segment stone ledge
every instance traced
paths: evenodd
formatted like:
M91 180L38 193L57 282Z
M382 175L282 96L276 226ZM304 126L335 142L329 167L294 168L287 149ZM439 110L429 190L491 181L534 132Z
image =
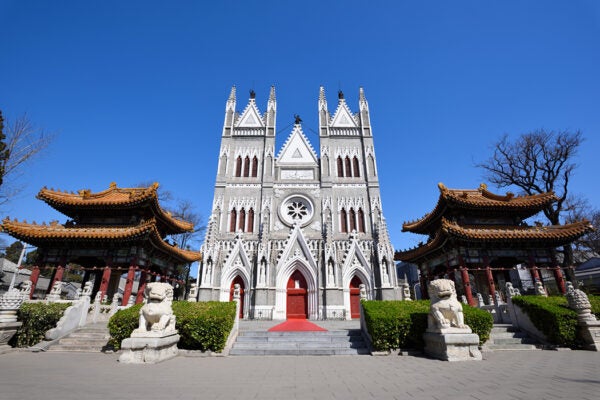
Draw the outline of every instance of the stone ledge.
M123 341L121 347L122 352L119 358L119 362L140 364L147 363L156 363L164 361L174 357L178 355L177 343L181 337L177 334L164 337L142 337L128 338Z

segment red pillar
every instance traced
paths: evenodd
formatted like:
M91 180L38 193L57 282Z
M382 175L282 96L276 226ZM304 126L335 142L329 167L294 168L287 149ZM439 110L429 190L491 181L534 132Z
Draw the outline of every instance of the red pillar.
M124 290L123 298L121 303L123 306L127 305L132 291L135 273L135 267L134 265L130 265L127 276L126 283Z
M495 293L496 293L494 280L492 270L491 268L488 264L486 267L486 274L488 282L488 287L490 295L491 295L495 303Z
M106 297L108 286L110 281L111 273L111 268L107 266L106 266L103 271L101 282L100 286L99 291L102 292L102 297L103 299L105 295Z
M539 272L535 264L535 261L531 255L529 258L529 266L531 275L534 282L534 286L537 280L539 280L541 281L540 277Z
M554 274L558 289L563 296L566 292L565 281L562 272L561 268L557 265L554 270Z
M30 299L32 299L36 288L40 273L40 270L38 266L34 266L34 267L31 274L29 279L32 283L30 295Z
M475 304L471 291L471 286L470 282L467 268L463 267L460 267L463 284L464 289L466 298L467 298L467 303L472 306L476 305Z
M141 272L140 280L139 281L137 294L135 303L138 304L143 302L145 287L146 287L148 275L146 269Z
M51 291L54 286L56 282L58 282L62 281L64 271L64 267L61 265L59 266L58 266L55 274L51 284L48 290Z

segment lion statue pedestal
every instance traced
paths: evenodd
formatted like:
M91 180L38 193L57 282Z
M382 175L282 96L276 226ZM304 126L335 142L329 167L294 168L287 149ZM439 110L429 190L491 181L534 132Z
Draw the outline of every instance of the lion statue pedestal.
M160 282L152 282L147 284L144 293L144 304L140 310L139 327L132 332L131 337L124 340L121 345L122 353L118 361L125 363L157 363L175 357L178 353L177 344L180 338L175 327L175 316L172 311L173 289L168 283Z
M429 283L428 291L431 302L431 307L428 319L428 328L424 335L425 347L425 353L430 356L441 360L448 361L481 360L482 356L479 350L479 338L477 334L472 333L471 329L465 324L461 304L457 299L453 281L446 279L436 279Z

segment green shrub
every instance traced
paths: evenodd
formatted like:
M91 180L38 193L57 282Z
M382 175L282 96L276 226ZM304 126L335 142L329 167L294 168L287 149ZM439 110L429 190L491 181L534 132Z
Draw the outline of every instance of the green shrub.
M219 302L199 302L195 303L184 301L174 301L173 306L173 311L176 317L176 327L181 337L177 347L184 349L208 351L209 350L220 352L224 347L228 336L233 326L235 315L235 303ZM109 320L109 329L111 336L109 344L118 350L123 339L130 337L132 331L139 326L139 312L141 304L119 311Z
M577 324L577 315L575 311L568 308L568 304L565 296L517 296L512 298L513 303L521 308L527 315L536 328L545 335L548 341L553 344L570 347L578 347L581 343L577 333L578 329Z
M108 345L113 347L116 350L120 349L121 342L126 338L130 337L131 333L139 326L139 311L143 304L138 304L131 307L117 311L109 320L108 326L111 338L109 340Z
M416 301L363 301L364 315L368 330L373 342L373 348L378 351L385 351L398 348L411 348L424 349L423 335L427 328L427 318L431 303L427 300L418 300ZM479 334L480 344L484 343L488 338L493 324L493 316L486 311L463 305L465 323L470 326L474 333Z
M176 326L181 336L178 346L185 349L206 351L210 350L218 352L224 348L226 341L234 323L236 307L234 302L190 302L182 301L173 303L173 309L177 319Z
M592 307L592 313L595 314L596 318L600 320L600 296L590 295L588 295L588 297Z
M56 327L57 323L63 315L65 311L72 303L23 303L17 313L18 321L23 323L15 335L11 340L10 344L17 347L28 347L36 344L43 340L46 331Z
M488 312L484 310L466 305L463 304L463 309L465 324L469 326L472 330L474 334L475 332L479 337L479 341L480 345L486 342L489 338L491 330L493 326L493 316Z

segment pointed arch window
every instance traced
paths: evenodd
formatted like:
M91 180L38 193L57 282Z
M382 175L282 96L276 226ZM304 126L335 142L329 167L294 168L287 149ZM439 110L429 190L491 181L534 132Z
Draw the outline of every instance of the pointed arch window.
M238 156L236 160L235 177L241 177L242 164L242 160L241 156Z
M247 155L244 160L244 164L243 175L245 177L249 177L250 167L250 159Z
M365 231L365 224L364 213L361 207L360 209L359 207L357 217L358 228L358 232L364 233Z
M246 213L244 208L241 208L239 215L238 231L239 230L241 230L243 232L245 231L245 227Z
M347 233L347 214L345 209L343 208L342 207L340 214L340 232L345 233Z
M253 177L257 177L258 164L258 160L256 156L254 156L252 162L252 169L251 176Z
M356 214L354 208L350 208L349 223L349 231L352 232L356 230Z
M229 231L231 232L235 232L236 223L237 217L237 212L235 208L233 208L230 213L230 224Z
M352 167L350 158L347 156L346 155L345 162L345 176L348 177L352 177Z
M253 233L254 217L254 213L253 208L250 208L248 211L247 222L248 226L247 231L249 233Z
M353 167L354 177L360 177L360 172L358 159L355 155L353 158Z
M338 156L337 161L337 171L338 177L344 177L343 164L342 158Z

